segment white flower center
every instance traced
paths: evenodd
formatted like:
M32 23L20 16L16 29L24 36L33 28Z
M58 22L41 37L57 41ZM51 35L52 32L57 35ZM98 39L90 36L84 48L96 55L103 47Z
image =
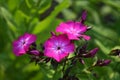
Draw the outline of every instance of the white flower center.
M74 35L78 35L79 34L79 30L76 30L76 28L72 27L68 29L67 28L67 32Z

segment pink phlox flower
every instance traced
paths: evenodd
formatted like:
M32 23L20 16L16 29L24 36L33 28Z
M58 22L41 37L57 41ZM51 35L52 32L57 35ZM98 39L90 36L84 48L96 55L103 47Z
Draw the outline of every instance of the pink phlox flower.
M21 55L26 54L26 53L29 49L30 45L36 41L36 36L32 34L25 33L25 34L21 36L16 40L13 42L13 51L16 56L20 56Z
M54 35L47 40L44 45L44 49L45 47L44 52L45 56L47 56L53 58L57 61L59 62L69 54L73 52L74 52L75 47L73 43L69 40L66 34L62 34L57 36Z
M80 22L70 21L60 23L60 25L56 28L56 32L60 32L64 34L67 34L69 39L72 40L79 40L79 38L82 38L86 40L90 40L90 36L88 36L84 34L87 30L88 28L84 23L84 22L86 18L87 13L85 10L82 14L82 16Z
M59 23L61 24L57 27L56 32L62 32L63 34L67 34L68 38L71 40L79 40L79 38L84 38L86 40L90 40L90 37L84 34L87 30L87 26L81 23L81 22L67 21L69 22L65 22Z

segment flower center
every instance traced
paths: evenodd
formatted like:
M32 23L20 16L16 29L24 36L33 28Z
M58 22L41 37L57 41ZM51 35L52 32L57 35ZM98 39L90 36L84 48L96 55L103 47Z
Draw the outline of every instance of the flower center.
M69 31L69 33L74 34L78 34L78 30L77 30L74 28L70 28Z
M57 47L57 50L60 50L61 48L62 47Z
M25 42L24 40L22 44L23 44L24 46Z

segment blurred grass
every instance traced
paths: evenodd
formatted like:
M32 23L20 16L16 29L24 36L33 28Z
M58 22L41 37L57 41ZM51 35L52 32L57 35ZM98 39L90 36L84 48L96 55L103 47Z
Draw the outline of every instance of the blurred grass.
M0 0L0 80L49 80L47 79L52 80L52 78L53 74L55 80L61 76L62 75L59 75L60 71L58 70L55 76L54 74L54 70L51 68L49 68L49 65L44 65L36 66L32 63L29 63L29 57L25 55L26 56L16 57L12 52L12 41L16 39L19 36L27 32L36 34L38 38L37 39L37 43L43 43L50 35L50 31L54 31L56 27L61 21L74 20L79 21L80 19L81 13L84 9L88 11L87 19L86 24L87 24L93 27L92 30L91 30L86 33L92 37L92 39L89 43L89 48L98 47L100 48L100 50L97 55L98 55L98 58L109 58L113 60L111 64L110 65L106 67L100 68L99 67L94 70L99 76L98 78L93 77L91 74L86 74L89 75L87 78L84 74L80 75L76 75L83 80L88 80L90 76L91 76L92 76L90 80L102 80L119 80L120 78L120 65L117 65L120 63L120 59L116 57L112 57L108 56L108 53L114 48L118 46L120 46L120 16L120 5L119 7L120 1L118 0L67 0ZM78 62L78 68L77 66L76 71L71 71L73 72L80 71L81 66ZM90 62L91 64L91 60L87 60L89 64Z

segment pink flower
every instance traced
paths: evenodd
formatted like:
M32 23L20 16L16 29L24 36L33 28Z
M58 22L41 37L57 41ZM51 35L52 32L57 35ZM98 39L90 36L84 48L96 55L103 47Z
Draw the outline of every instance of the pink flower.
M65 34L63 34L56 36L57 35L52 35L52 37L47 40L44 45L45 50L44 51L45 56L47 56L53 58L57 61L59 62L69 54L73 52L74 52L75 46L74 45L68 38Z
M25 33L25 34L19 37L17 41L16 39L13 43L13 51L16 56L20 56L21 55L26 54L26 53L29 49L30 45L36 41L36 36L32 34Z
M87 27L88 26L84 25L84 22L86 18L86 12L84 11L82 15L81 20L80 22L70 21L60 23L60 25L56 28L56 32L60 32L64 34L68 34L67 35L70 40L79 40L80 37L81 39L81 37L85 39L86 40L90 40L90 37L86 35L83 34L87 31Z

